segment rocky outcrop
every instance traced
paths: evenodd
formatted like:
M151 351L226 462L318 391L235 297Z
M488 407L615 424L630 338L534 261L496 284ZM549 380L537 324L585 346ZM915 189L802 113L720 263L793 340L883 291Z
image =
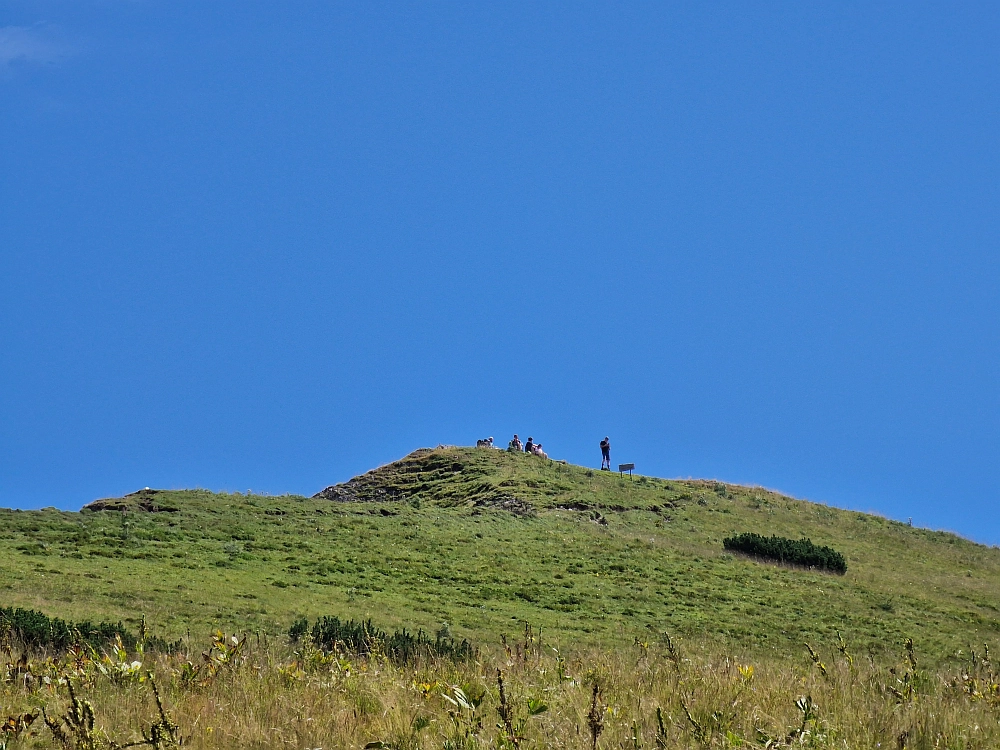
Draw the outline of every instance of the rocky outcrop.
M156 497L162 491L148 488L144 488L119 498L110 498L98 499L82 507L82 511L94 512L103 511L134 512L175 512L179 509L159 502Z
M476 508L496 508L522 517L536 515L532 504L505 487L501 488L490 474L495 467L482 463L490 459L497 460L499 452L485 452L478 454L459 452L440 445L438 449L420 449L397 461L375 469L345 482L327 487L313 496L340 503L374 503L417 500L450 506L470 505Z

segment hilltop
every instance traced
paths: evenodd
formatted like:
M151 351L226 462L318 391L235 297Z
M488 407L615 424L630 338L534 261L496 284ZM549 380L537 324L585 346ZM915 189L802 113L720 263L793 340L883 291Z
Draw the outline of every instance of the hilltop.
M838 631L856 643L881 645L912 636L921 651L941 656L993 638L1000 627L1000 552L949 534L910 527L883 518L794 499L764 489L707 481L628 477L491 449L441 447L422 450L310 497L148 490L92 503L79 512L0 510L0 604L30 607L58 617L137 621L141 614L169 637L215 628L284 631L296 616L371 617L383 626L436 629L446 622L454 634L489 643L524 620L542 628L551 643L608 643L654 631L714 637L750 650L834 639ZM722 538L743 531L811 539L845 554L849 570L842 576L763 563L724 552Z

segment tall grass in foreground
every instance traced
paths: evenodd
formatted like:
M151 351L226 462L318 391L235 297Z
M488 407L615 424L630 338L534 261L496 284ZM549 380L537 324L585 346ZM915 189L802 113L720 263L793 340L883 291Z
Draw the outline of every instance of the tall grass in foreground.
M925 672L911 644L898 644L898 658L852 653L848 643L821 644L766 660L739 658L703 644L677 644L669 639L606 650L554 651L527 629L524 638L466 661L423 657L403 665L375 651L365 657L318 649L307 641L291 645L250 637L217 636L207 652L172 656L112 649L102 654L78 647L59 657L20 659L15 648L6 667L0 700L10 718L1 730L7 747L113 748L135 743L152 747L235 748L355 748L471 750L475 748L852 748L1000 748L1000 682L987 652L965 654L961 666Z

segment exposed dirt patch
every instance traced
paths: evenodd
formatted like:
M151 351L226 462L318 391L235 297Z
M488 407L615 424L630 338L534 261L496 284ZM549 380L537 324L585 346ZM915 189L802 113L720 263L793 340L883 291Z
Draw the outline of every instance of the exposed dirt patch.
M334 502L383 502L406 498L406 496L380 487L365 486L365 484L352 480L346 483L330 486L318 493L313 497L326 499Z
M595 510L591 512L589 520L592 522L601 526L608 526L608 519L599 512Z
M554 507L561 510L584 511L590 511L591 506L584 502L578 501L575 502L556 504Z
M536 510L531 504L522 499L510 494L502 492L494 492L492 494L476 498L473 502L474 507L487 507L500 509L522 517L532 517L536 515Z

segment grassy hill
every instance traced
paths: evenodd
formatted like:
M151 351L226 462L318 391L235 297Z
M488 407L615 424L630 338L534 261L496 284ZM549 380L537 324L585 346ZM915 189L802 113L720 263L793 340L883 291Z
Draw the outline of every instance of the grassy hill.
M454 634L490 644L525 620L542 629L550 643L611 644L653 631L711 637L740 650L800 648L803 641L830 643L839 631L858 647L895 645L911 636L922 653L941 657L994 638L1000 627L1000 552L945 533L917 529L878 517L796 500L762 489L704 481L627 477L489 449L440 448L420 451L309 498L150 490L94 503L79 512L0 510L0 604L34 608L61 618L137 621L142 615L161 633L174 637L215 628L284 631L296 616L370 617L384 627L437 628L447 622ZM849 570L842 576L763 563L724 552L722 538L742 531L806 538L844 553Z

